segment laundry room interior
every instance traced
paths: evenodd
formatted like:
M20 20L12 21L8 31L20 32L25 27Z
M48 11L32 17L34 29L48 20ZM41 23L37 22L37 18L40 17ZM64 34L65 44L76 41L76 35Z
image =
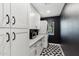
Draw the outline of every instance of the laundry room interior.
M0 3L0 56L79 56L79 25L78 27L79 21L79 9L78 11L79 7L78 8L79 4L79 3Z

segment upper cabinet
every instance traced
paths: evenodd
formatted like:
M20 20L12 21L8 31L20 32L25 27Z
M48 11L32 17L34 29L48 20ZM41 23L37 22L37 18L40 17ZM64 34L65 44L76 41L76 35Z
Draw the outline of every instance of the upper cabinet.
M6 3L4 4L0 4L0 27L4 27L13 28L23 28L36 29L40 29L40 14L35 10L37 9L33 8L34 7L30 4L26 3L17 3L19 4L15 3L10 3L12 4L8 3L9 4Z
M4 3L6 4L1 4L0 2L0 27L10 27L10 4L8 3L9 4Z
M10 3L7 3L3 4L3 27L10 27L10 18L11 14L10 13Z
M12 3L11 6L11 27L16 28L27 28L28 23L27 25L28 22L26 21L28 21L27 16L27 4L25 3L21 3L15 4L17 3Z
M34 7L30 4L28 6L28 14L29 26L30 29L40 29L40 15Z
M11 28L9 27L16 28L27 28L28 24L27 10L27 3L17 3L19 4L14 3L10 4L11 3L3 3L5 4L0 4L0 27L6 27Z
M3 25L2 22L3 24L3 4L0 3L0 27L4 26Z

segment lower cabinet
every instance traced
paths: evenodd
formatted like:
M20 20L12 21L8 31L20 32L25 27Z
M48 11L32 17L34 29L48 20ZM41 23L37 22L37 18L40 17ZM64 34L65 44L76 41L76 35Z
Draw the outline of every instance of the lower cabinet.
M43 49L42 45L42 41L40 39L39 41L34 44L34 45L30 47L30 56L40 56L41 53Z
M43 48L47 48L48 44L48 35L47 34L42 38L42 42Z
M32 56L36 56L37 53L36 48L36 44L35 44L31 47L30 48L30 54L28 55Z
M3 35L0 35L0 56L4 55L3 54Z
M29 56L27 55L34 56L40 56L41 53L44 47L47 47L47 34L46 36L42 38L30 47L30 50L29 47L29 38L28 34L29 36L29 31L26 29L0 29L0 56L11 56L9 55L14 56Z
M27 31L26 29L12 29L11 34L11 55L14 56L27 56L28 54L28 48L27 43L28 45L28 39L26 38L28 38L27 34L28 36Z
M41 53L43 49L42 45L42 41L41 40L37 42L37 55L39 56Z
M27 39L27 33L22 33L20 34L16 34L16 37L11 40L13 40L11 50L11 55L15 56L19 56L17 55L22 56L26 56L27 54L27 42L28 44Z
M10 45L11 47L10 42L11 44L10 37L10 29L2 29L1 27L0 32L0 56L4 56L3 55L9 56L10 54L10 48L11 50Z
M26 29L11 29L13 30L9 29L0 29L0 56L27 56L28 54L28 34Z

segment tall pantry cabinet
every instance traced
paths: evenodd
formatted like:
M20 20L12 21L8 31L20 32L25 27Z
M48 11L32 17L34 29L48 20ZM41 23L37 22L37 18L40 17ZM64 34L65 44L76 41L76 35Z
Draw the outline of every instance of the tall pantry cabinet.
M24 4L20 3L21 4L17 3L18 4L14 3L11 4L9 3L4 4L6 3L2 4L0 4L0 55L13 55L11 56L17 55L15 56L20 55L18 56L22 55L20 56L24 55L22 56L27 55L28 55L28 45L27 47L28 43L27 40L28 42L28 36L29 38L28 33L29 35L28 31L29 33L28 28L28 24L27 20L28 22L27 17L27 5L29 4L22 3Z
M0 11L0 55L10 55L11 48L9 47L11 46L10 35L11 34L10 31L10 4L1 4L0 2L0 8L1 6Z

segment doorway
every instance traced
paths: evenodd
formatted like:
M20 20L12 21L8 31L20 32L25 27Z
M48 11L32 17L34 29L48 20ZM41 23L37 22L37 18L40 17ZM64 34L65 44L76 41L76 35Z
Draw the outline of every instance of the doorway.
M60 34L60 16L56 16L54 17L48 17L40 19L42 20L47 20L48 24L48 42L51 43L61 43Z

